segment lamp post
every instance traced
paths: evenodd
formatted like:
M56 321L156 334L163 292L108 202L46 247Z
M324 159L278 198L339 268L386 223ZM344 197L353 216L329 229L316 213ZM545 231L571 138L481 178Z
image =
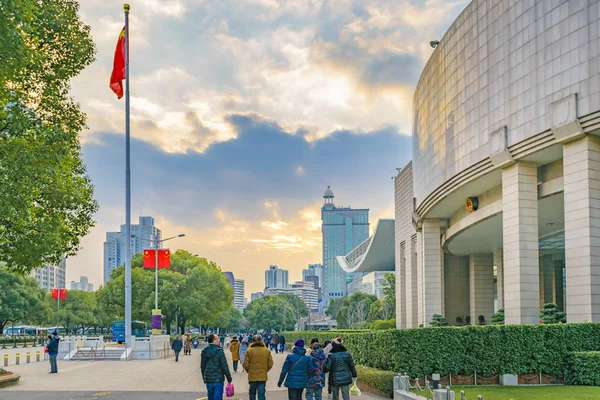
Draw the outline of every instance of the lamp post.
M160 310L158 307L158 251L161 244L169 240L177 238L184 237L186 234L179 234L179 235L160 240L158 240L158 233L155 233L154 237L155 259L155 308L152 313L153 317L153 321L155 316L160 316L161 314ZM137 237L141 239L145 240L149 242L151 241L149 239ZM153 328L153 334L157 334L154 331L155 329Z

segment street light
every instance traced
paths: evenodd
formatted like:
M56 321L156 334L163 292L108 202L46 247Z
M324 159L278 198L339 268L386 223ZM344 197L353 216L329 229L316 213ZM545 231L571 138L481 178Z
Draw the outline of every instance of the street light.
M158 252L160 244L172 239L183 237L186 235L182 233L175 236L160 240L158 240L158 233L155 233L154 237L155 253L155 309L157 314L159 309L158 306ZM151 240L145 238L137 237L135 235L131 235L134 237L151 242ZM153 315L155 315L154 313L153 311Z

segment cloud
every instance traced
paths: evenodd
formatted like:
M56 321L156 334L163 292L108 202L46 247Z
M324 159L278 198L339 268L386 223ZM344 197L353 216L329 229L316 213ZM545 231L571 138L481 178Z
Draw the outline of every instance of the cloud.
M423 65L431 53L428 41L440 37L448 25L466 4L467 0L405 0L325 1L303 0L225 0L217 2L197 0L133 0L131 6L131 40L132 135L172 153L203 152L215 144L236 138L230 115L258 115L283 127L283 133L303 132L302 137L308 141L319 140L341 130L366 133L391 127L400 134L409 134L411 122L412 92ZM74 81L72 92L89 116L90 131L85 133L85 140L108 131L122 131L124 124L123 103L117 101L107 87L117 35L122 26L122 4L115 1L89 0L81 3L83 21L92 25L92 33L98 47L97 61Z

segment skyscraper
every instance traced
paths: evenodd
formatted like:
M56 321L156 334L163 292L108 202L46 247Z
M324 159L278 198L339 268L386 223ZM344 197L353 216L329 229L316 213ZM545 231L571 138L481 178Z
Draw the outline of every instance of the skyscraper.
M339 265L336 256L347 254L359 244L369 237L369 209L353 209L349 207L338 207L333 203L334 195L329 185L324 194L324 204L322 208L323 278L323 296L326 306L331 299L345 297L347 293L347 284L352 281L352 274L346 274Z
M140 216L138 224L131 225L131 242L132 256L141 252L145 249L154 247L155 240L161 240L161 231L154 226L154 218L149 216ZM104 284L110 279L110 275L112 271L122 265L125 261L121 254L121 249L125 249L125 225L121 225L120 232L107 232L104 244Z
M244 310L245 305L244 292L244 280L236 279L234 281L234 290L233 288L234 296L234 307L238 309L240 312Z
M56 265L50 264L36 269L31 272L31 276L35 278L38 282L39 287L47 291L50 291L54 288L66 288L66 259L63 257L60 263Z
M70 282L70 289L73 290L79 290L89 292L93 292L93 284L88 283L88 278L85 276L80 276L80 278L79 282L73 281Z
M270 265L269 269L265 271L265 289L274 288L288 288L288 271L280 269L275 265Z
M303 269L302 274L303 281L307 281L307 280L307 278L313 276L319 278L315 281L319 282L318 283L316 287L318 288L322 287L323 281L323 265L321 264L309 264L307 269ZM314 282L315 280L313 279L308 279L309 280Z

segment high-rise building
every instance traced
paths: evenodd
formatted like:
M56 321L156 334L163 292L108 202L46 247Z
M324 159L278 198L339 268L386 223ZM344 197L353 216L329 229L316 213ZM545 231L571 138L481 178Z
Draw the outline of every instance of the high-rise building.
M321 287L323 282L323 265L321 264L309 264L307 269L303 269L302 274L303 281L306 281L308 276L314 276L318 277L318 284L317 288Z
M233 273L231 272L223 272L223 275L228 279L228 283L230 287L234 290L234 284L235 278Z
M314 312L318 310L318 289L314 288L314 284L312 282L298 281L291 285L294 294L301 298L306 305L310 312Z
M265 271L265 289L272 288L288 288L288 271L280 269L275 265L270 265L269 269Z
M251 293L251 302L252 302L263 297L264 297L265 294L262 292L254 292L256 293Z
M66 258L63 257L61 261L56 265L50 264L36 269L31 272L31 276L35 278L38 282L39 287L47 291L50 291L54 288L66 288Z
M233 303L234 301L234 307L238 309L239 311L243 311L244 307L245 307L244 288L244 280L236 279L234 281L234 298Z
M347 293L347 284L353 280L353 275L342 270L336 258L338 256L347 254L359 244L369 237L369 209L353 209L349 207L340 207L333 204L334 194L329 186L324 194L324 204L322 208L323 278L323 297L327 305L331 299L345 297Z
M120 232L107 232L104 244L104 284L110 279L110 275L113 270L125 263L125 229L126 225L121 225ZM161 240L161 231L154 226L154 218L149 216L143 216L139 217L139 224L131 224L131 255L142 253L144 249L150 248L154 247L155 240Z
M93 292L93 284L92 284L88 282L88 278L85 276L80 276L80 278L79 282L73 281L70 282L70 290L77 290L89 292Z

